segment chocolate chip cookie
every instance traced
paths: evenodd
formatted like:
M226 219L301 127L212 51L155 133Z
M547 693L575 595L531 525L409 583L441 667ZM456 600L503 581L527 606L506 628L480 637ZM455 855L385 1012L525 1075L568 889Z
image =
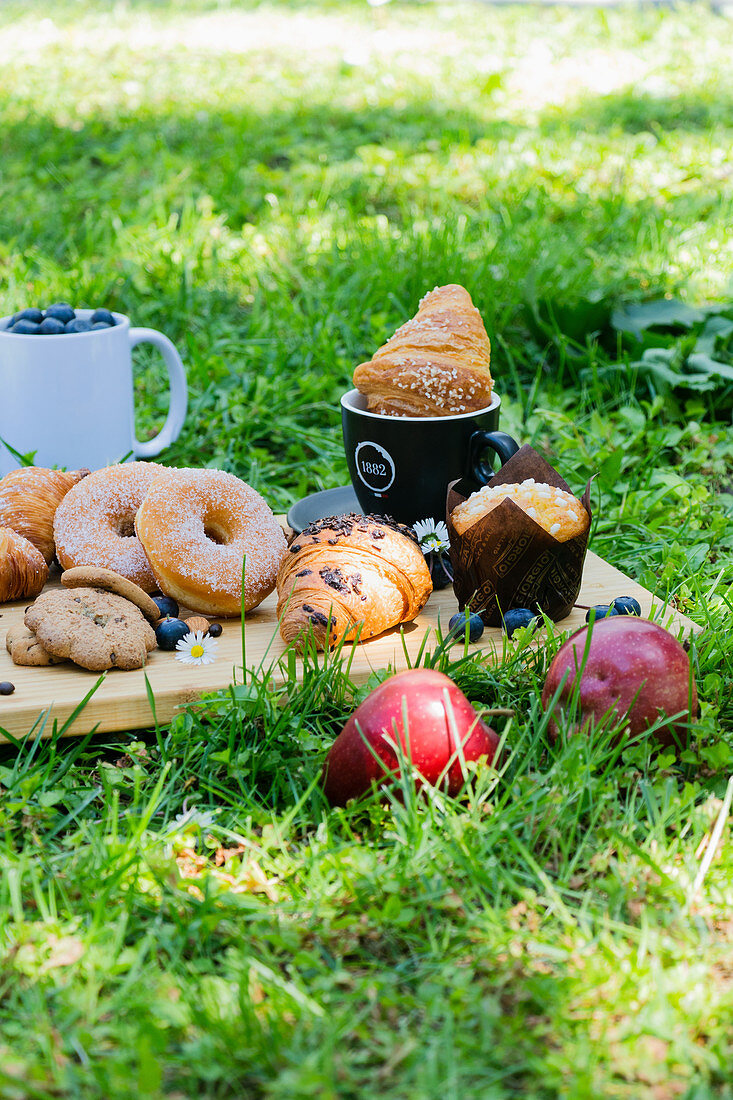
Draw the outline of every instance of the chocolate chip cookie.
M15 665L39 667L63 663L63 658L57 658L44 649L34 633L22 623L18 623L8 630L6 638L6 647Z
M111 569L88 566L78 566L66 570L61 577L61 584L68 588L88 587L101 589L119 595L136 605L150 622L157 622L161 616L159 608L145 591L132 581Z
M55 657L70 660L84 668L99 672L108 668L134 669L144 666L148 654L156 645L154 632L137 607L119 595L83 587L66 590L50 590L42 593L25 614L25 625L34 632L44 648Z

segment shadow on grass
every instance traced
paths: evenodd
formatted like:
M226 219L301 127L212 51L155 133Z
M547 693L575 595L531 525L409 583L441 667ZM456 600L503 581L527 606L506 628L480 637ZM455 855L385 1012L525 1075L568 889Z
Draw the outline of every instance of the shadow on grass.
M694 92L665 95L654 95L629 89L613 94L587 98L575 109L558 109L545 114L540 124L540 132L549 136L564 130L600 133L619 129L632 134L648 131L657 134L664 132L705 132L719 125L730 130L733 117L733 97L716 88L707 95Z
M510 140L521 128L501 119L485 121L477 114L420 99L401 109L390 107L349 110L322 104L260 112L247 108L234 111L154 114L147 112L130 117L93 117L77 130L57 125L52 118L33 114L15 123L7 122L0 134L0 158L9 178L17 177L23 168L40 185L37 195L27 192L30 203L13 222L6 206L0 217L4 235L22 237L36 206L45 207L62 192L74 191L71 200L94 195L104 203L108 195L114 206L136 213L153 185L167 181L170 189L184 172L188 192L204 189L234 222L255 220L265 204L265 193L295 175L307 177L334 165L343 165L370 147L381 147L387 154L408 157L421 152L434 154L457 144L470 146L480 139ZM114 173L124 180L124 193L110 193ZM9 101L0 99L0 115L8 112Z

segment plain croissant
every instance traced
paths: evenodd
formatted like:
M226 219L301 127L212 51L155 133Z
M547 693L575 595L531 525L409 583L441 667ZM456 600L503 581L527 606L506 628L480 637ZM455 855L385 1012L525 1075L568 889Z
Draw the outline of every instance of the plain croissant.
M55 550L53 526L56 509L70 488L91 472L87 468L69 472L31 466L13 470L0 480L0 526L9 527L29 540L42 554L47 564L52 562Z
M367 398L367 411L396 416L435 416L460 414L485 408L491 404L490 343L480 314L467 291L459 285L451 284L433 290L422 299L416 316L402 325L368 362L358 365L353 376L354 384Z
M39 550L27 539L9 527L0 526L0 603L34 597L40 593L48 577L48 566Z
M277 609L281 635L286 642L295 642L297 648L303 648L310 631L318 649L326 649L342 640L366 639L379 634L400 623L413 620L424 606L432 590L430 573L412 529L384 517L351 515L321 519L306 527L290 546L277 577L278 604Z

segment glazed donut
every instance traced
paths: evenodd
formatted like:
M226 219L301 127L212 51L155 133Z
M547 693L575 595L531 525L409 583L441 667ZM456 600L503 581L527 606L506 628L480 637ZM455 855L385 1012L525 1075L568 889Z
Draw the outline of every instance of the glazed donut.
M57 557L63 569L79 566L93 566L111 569L132 581L147 592L157 591L157 583L148 563L145 553L134 532L135 515L146 493L154 482L170 474L166 468L155 463L134 462L103 468L89 475L69 490L56 511L54 522L54 533Z
M287 548L285 535L265 501L255 490L232 474L215 470L182 469L174 472L174 476L151 487L137 513L135 528L161 591L191 610L222 616L234 616L254 608L274 589L279 565ZM244 589L242 585L242 568L246 556Z

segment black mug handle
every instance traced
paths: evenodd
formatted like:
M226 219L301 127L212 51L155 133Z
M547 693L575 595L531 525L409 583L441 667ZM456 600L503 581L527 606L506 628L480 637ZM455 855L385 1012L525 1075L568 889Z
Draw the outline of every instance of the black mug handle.
M469 475L480 484L485 484L493 477L495 472L484 459L484 452L488 448L494 451L498 456L502 465L519 450L519 445L509 434L499 431L486 431L480 430L473 433L470 439L469 450Z

